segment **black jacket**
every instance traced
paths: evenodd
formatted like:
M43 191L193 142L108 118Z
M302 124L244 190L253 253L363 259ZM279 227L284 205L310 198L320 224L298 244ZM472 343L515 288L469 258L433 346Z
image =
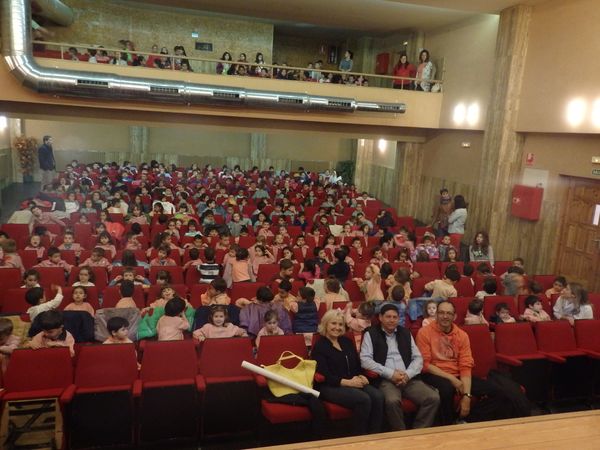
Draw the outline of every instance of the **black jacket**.
M47 144L43 144L43 145L39 147L38 152L39 164L41 170L55 170L55 159L54 159L52 146Z
M310 356L317 361L317 372L325 377L325 384L334 387L339 387L342 379L349 379L361 374L361 368L359 359L354 342L345 336L341 336L338 340L342 351L336 349L328 338L322 337L316 342Z

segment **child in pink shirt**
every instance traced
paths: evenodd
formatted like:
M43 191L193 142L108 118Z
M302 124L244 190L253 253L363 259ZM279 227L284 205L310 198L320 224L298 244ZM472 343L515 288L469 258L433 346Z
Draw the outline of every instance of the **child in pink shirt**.
M171 249L165 245L161 245L158 249L157 253L157 257L150 261L150 266L177 266L176 262L171 258L167 257L171 254Z
M67 305L64 309L66 311L82 311L87 312L93 317L95 316L95 312L91 304L86 301L87 297L87 291L85 287L81 286L78 286L73 288L72 294L73 302Z
M183 340L184 338L183 331L189 330L190 325L184 313L185 311L186 305L185 301L178 297L174 297L166 303L164 309L165 315L160 318L157 324L158 341L166 341Z
M73 231L66 231L63 237L63 243L59 246L59 250L73 250L78 258L81 252L82 248L80 244L75 242L74 235Z
M275 257L267 250L265 246L261 245L256 245L253 247L252 266L253 272L257 275L260 264L271 264L275 263Z
M359 286L361 290L365 295L365 300L369 301L374 300L383 300L384 296L381 287L381 277L379 267L374 264L370 264L365 271L365 279L358 278L354 278L354 280Z
M351 330L354 336L356 346L358 351L360 351L363 331L371 325L371 321L375 313L375 304L367 301L360 304L357 310L353 311L352 303L348 303L344 311L344 314L347 327Z
M256 277L252 268L252 264L249 260L249 253L247 249L243 248L239 248L236 252L236 259L227 263L223 276L227 283L228 288L235 282L256 282Z
M38 324L42 330L32 338L28 344L30 348L35 349L58 347L68 347L72 357L75 355L74 348L75 341L72 335L64 329L64 323L62 313L55 310L51 310L39 314Z
M0 247L0 265L4 267L9 267L21 269L20 270L22 276L26 272L21 258L17 252L17 248L16 241L12 239L6 239Z
M45 249L41 244L41 238L39 235L35 234L30 237L29 241L29 245L25 246L25 250L36 251L37 256L38 260L43 258L44 257Z
M10 356L14 350L18 348L21 342L21 338L12 334L13 330L13 322L7 318L0 318L0 363L2 372L3 374L6 370Z
M108 253L111 259L115 258L116 252L116 248L113 242L111 235L106 231L99 234L95 247L104 249L107 255Z
M55 247L50 247L48 250L48 259L34 266L34 268L53 267L58 267L63 268L68 275L73 267L65 261L61 259L61 255L59 249Z
M485 325L489 325L489 324L483 315L483 311L484 301L480 299L473 299L468 306L468 311L465 317L465 325L477 325L481 324Z
M193 337L200 341L210 338L227 338L239 336L247 336L246 330L234 325L228 321L227 307L218 305L211 308L208 319L209 322L193 332Z
M80 264L80 267L86 266L93 267L104 267L110 272L112 265L108 259L104 257L105 253L104 249L100 248L101 247L97 247L93 249L90 257Z
M227 286L226 282L222 277L218 277L211 281L208 289L206 293L201 294L201 303L203 306L222 305L229 305L231 302L231 298L226 294Z
M435 301L429 301L425 304L425 308L426 316L422 322L422 327L428 326L429 325L436 321L437 309L437 302Z
M255 343L257 348L259 348L261 336L273 336L284 335L284 331L279 327L278 315L276 311L270 310L265 313L264 320L264 326L259 331L256 338Z
M534 295L529 295L525 300L525 306L526 308L522 317L526 321L532 322L547 321L552 320L548 313L544 311L543 306L541 302L538 297Z

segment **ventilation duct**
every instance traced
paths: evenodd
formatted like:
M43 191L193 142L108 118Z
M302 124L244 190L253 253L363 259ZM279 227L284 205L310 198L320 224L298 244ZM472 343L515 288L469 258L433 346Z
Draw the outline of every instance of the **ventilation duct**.
M184 82L125 76L114 74L60 69L40 66L33 57L31 42L31 14L29 0L2 0L2 36L3 56L11 71L25 86L40 93L72 97L140 101L175 104L198 105L241 105L292 110L346 112L363 111L393 113L404 113L407 105L398 103L358 102L352 98L341 98L305 95L294 93L248 90L242 88L206 85ZM50 10L50 4L63 15L56 22L68 24L73 11L57 0L38 1L39 8Z
M59 0L32 0L32 5L33 12L37 15L48 19L62 26L70 26L74 20L74 14L72 9Z

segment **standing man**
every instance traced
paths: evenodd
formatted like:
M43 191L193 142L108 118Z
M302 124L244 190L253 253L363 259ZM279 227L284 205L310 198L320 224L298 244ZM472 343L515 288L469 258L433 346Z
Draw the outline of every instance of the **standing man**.
M55 177L55 162L52 145L53 140L51 136L47 135L43 137L43 145L38 149L38 153L39 165L42 172L42 189L46 184L51 184Z
M388 421L392 430L396 431L406 429L401 402L403 396L415 403L418 409L413 425L414 429L432 426L436 416L440 402L440 398L437 392L420 380L420 375L423 364L423 359L409 330L399 326L399 316L397 307L393 304L385 304L379 313L380 325L370 327L365 331L360 354L361 366L365 369L377 373L380 377L375 383L383 393L385 400L385 410Z

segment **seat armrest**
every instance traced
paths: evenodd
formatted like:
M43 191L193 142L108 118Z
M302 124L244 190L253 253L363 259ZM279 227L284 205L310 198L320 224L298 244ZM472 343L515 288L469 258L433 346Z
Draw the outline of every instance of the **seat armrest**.
M592 350L582 349L584 348L579 348L576 350L579 350L585 353L586 355L587 356L593 359L600 359L600 353Z
M540 351L540 353L546 357L549 360L556 363L560 363L562 364L567 362L566 358L560 356L553 353L549 352Z
M206 390L206 383L205 379L203 375L196 375L196 387L199 393L200 392L205 392Z
M376 372L375 372L371 370L364 370L364 373L367 378L374 380L380 377L379 376Z
M71 384L64 390L59 399L60 404L64 405L70 403L72 400L75 394L77 386L73 384Z
M519 367L523 365L523 362L518 359L505 354L497 353L496 356L497 361L501 363L509 365L515 367Z
M142 395L143 384L142 380L136 379L138 380L134 380L133 386L132 389L132 394L134 398L138 398Z
M255 381L259 388L264 388L268 386L268 383L266 377L262 376L263 375L254 374Z

